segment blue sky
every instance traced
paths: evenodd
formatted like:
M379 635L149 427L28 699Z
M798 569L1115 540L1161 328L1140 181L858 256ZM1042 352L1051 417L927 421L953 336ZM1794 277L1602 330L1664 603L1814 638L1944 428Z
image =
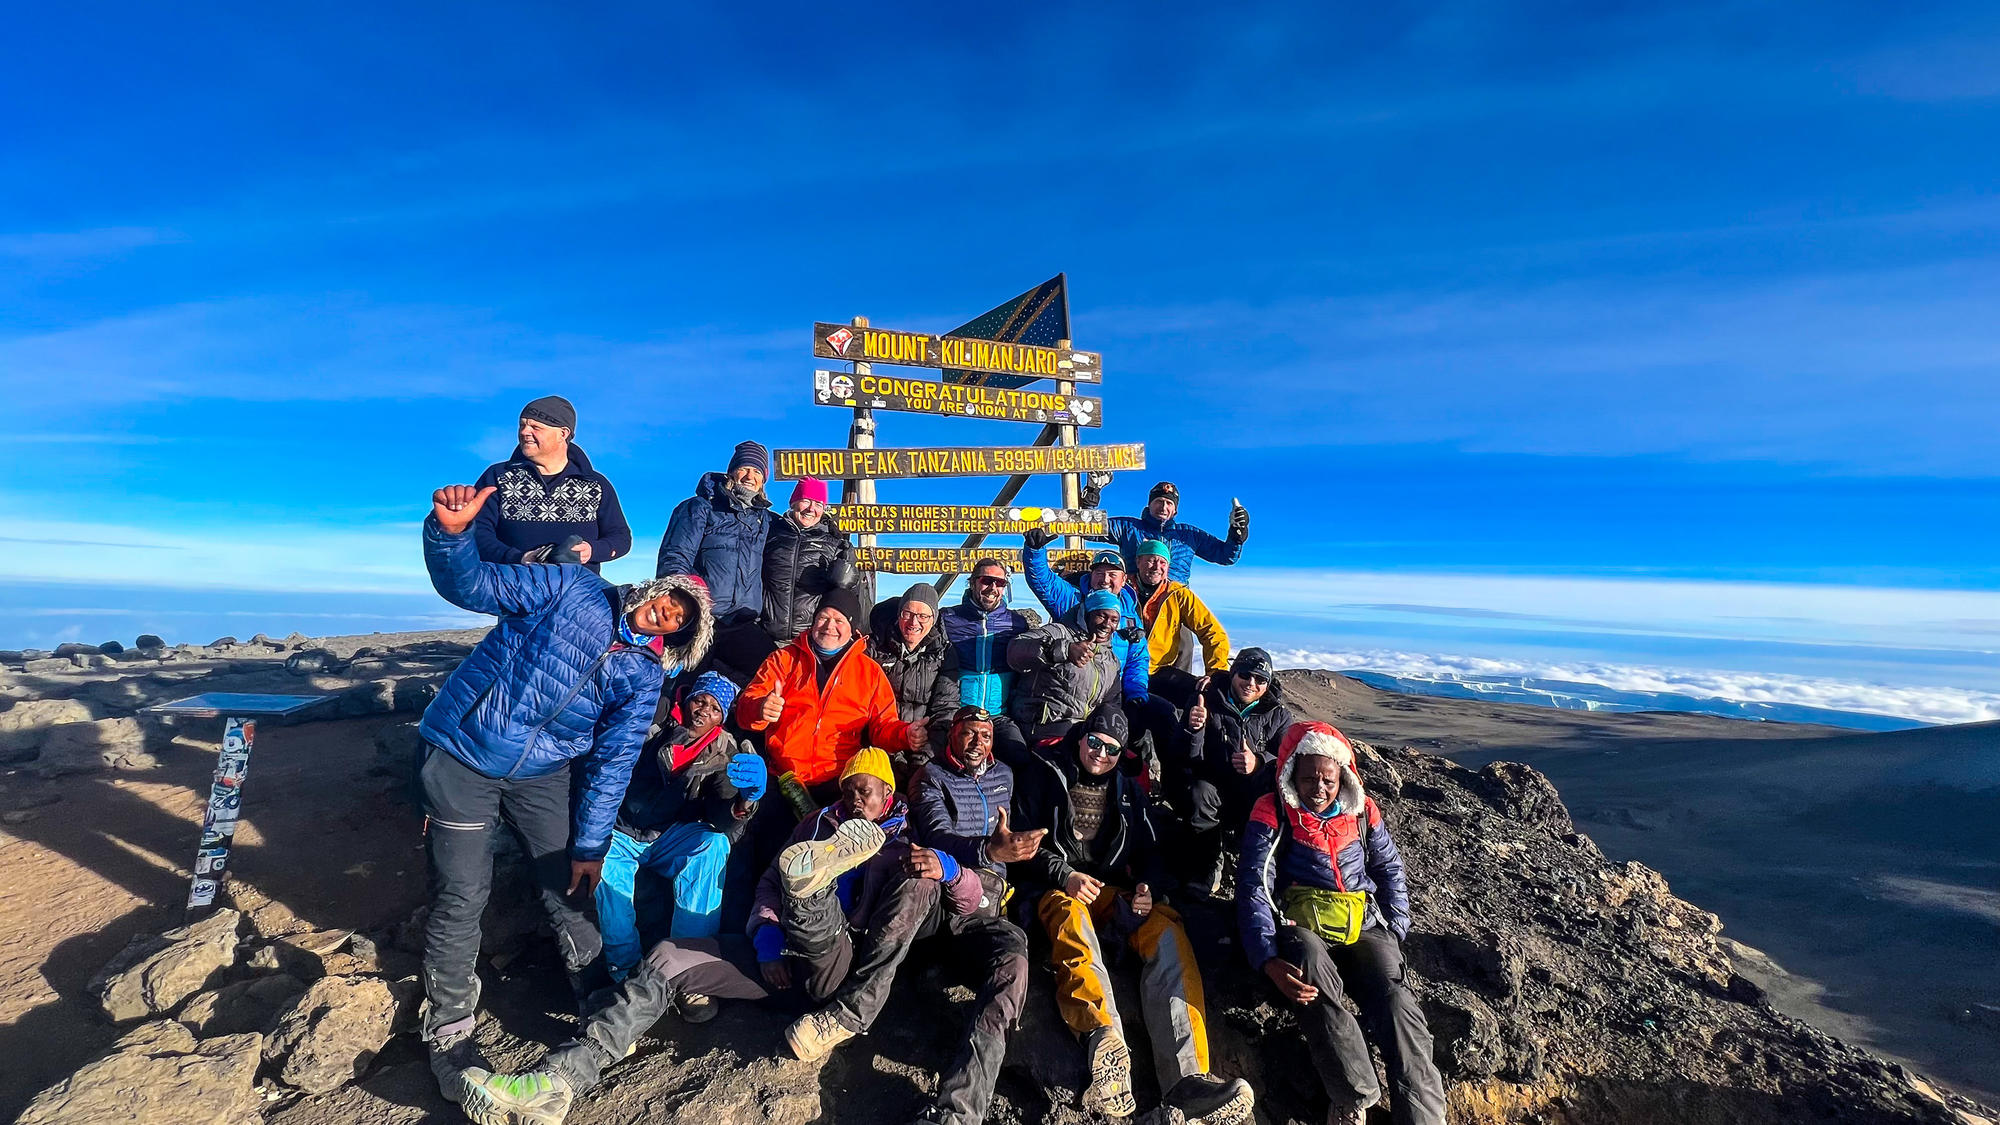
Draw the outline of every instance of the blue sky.
M165 608L175 587L425 596L412 532L427 490L505 455L519 404L553 390L578 403L581 443L618 484L647 556L673 504L744 435L775 445L839 444L844 416L810 404L810 322L867 313L878 325L939 331L1063 269L1079 345L1106 354L1106 440L1145 440L1153 468L1113 485L1109 506L1136 510L1153 476L1180 480L1191 519L1217 526L1237 495L1256 517L1249 565L1384 574L1713 583L1852 590L1812 601L1832 625L1854 625L1910 587L1972 596L1969 620L1897 642L1973 654L2000 591L2000 144L2000 12L1988 5L1430 5L1422 6L914 8L847 20L818 7L700 10L535 5L223 9L50 5L16 13L0 57L0 388L15 410L0 489L14 643L115 583L120 609ZM883 443L1025 441L1030 427L889 416ZM982 481L883 485L883 498L984 500ZM1564 618L1561 588L1533 612ZM1877 644L1859 624L1833 640Z

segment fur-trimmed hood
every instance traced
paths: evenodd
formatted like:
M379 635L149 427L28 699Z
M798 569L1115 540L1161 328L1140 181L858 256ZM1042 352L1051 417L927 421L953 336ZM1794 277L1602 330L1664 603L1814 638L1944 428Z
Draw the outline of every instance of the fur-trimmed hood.
M671 673L698 666L708 653L714 638L715 623L712 601L707 585L696 575L668 575L615 589L621 613L629 613L635 608L662 595L677 591L692 597L698 608L695 622L676 633L662 638L661 664Z
M1338 796L1341 806L1341 815L1365 815L1365 791L1355 766L1355 755L1352 745L1343 734L1329 724L1313 721L1293 723L1286 731L1276 758L1276 784L1279 797L1289 811L1304 812L1294 780L1296 762L1302 756L1322 756L1334 758L1341 767L1341 783Z

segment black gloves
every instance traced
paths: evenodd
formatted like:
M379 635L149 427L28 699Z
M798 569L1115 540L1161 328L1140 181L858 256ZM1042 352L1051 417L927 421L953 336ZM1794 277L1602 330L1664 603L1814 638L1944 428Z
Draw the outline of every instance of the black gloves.
M1101 471L1093 471L1086 476L1086 483L1080 495L1080 506L1086 509L1094 509L1100 506L1102 489L1112 480L1112 474Z
M1045 548L1057 537L1046 529L1041 527L1032 527L1024 532L1024 543L1030 549L1040 549Z
M1230 517L1227 541L1234 545L1239 545L1247 541L1249 526L1249 516L1246 508L1239 505L1232 510Z

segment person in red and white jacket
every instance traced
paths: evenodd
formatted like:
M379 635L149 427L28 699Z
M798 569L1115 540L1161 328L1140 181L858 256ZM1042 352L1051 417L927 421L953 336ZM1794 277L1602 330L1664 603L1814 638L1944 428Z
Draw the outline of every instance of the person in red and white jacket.
M1432 1039L1422 1012L1406 984L1401 943L1411 920L1403 860L1374 802L1366 796L1349 740L1329 724L1301 721L1288 728L1275 761L1275 791L1257 799L1244 831L1237 890L1239 926L1246 955L1296 1009L1333 1104L1329 1121L1358 1123L1382 1094L1362 1027L1340 1001L1344 992L1354 998L1385 1061L1392 1084L1392 1120L1398 1125L1444 1125L1443 1081L1431 1058ZM1292 886L1366 894L1366 907L1358 940L1343 945L1288 919L1277 903Z

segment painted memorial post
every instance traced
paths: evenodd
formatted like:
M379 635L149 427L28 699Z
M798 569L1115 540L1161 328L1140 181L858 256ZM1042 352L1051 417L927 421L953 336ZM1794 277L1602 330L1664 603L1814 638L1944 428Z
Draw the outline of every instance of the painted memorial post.
M226 874L231 848L242 809L243 789L254 744L255 716L283 716L298 713L333 697L327 696L299 696L238 693L207 693L145 708L145 713L184 717L224 717L224 730L196 852L185 911L191 921L211 910Z

